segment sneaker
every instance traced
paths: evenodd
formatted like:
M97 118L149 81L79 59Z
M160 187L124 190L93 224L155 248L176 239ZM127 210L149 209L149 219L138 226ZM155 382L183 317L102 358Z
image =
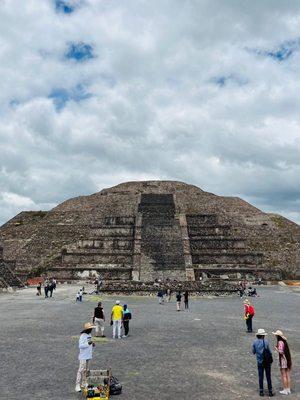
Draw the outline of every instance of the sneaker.
M273 397L274 395L272 391L269 392L269 397Z
M119 336L118 339L121 339L123 337Z
M260 391L259 395L262 396L264 396L264 392L262 391Z
M283 389L283 390L278 392L282 395L288 395L289 394L287 390L288 389Z
M289 395L290 393L291 395L291 389L286 389Z
M75 388L76 393L77 392L81 392L81 388L79 384L77 384Z
M122 338L127 338L127 335L123 335Z

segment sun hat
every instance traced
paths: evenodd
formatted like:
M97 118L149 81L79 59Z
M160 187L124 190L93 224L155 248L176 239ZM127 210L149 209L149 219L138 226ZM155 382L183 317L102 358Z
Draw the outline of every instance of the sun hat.
M250 304L250 301L247 299L245 299L244 302L244 304Z
M260 328L259 328L256 334L257 335L264 336L268 335L267 334L264 329Z
M87 323L85 323L84 326L84 330L91 329L95 328L95 325L94 325L89 322Z
M287 338L286 338L281 330L276 330L276 332L271 332L274 334L272 335L279 336L285 340L287 340Z
M116 304L120 304L120 301L118 300L116 300Z

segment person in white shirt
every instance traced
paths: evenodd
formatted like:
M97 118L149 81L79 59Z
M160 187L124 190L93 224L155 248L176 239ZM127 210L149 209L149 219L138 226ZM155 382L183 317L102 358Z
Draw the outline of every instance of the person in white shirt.
M79 368L77 374L75 392L81 392L81 385L84 371L89 370L89 365L92 358L92 354L93 348L96 344L92 341L91 330L96 327L92 323L87 323L84 325L84 329L81 333L79 340Z

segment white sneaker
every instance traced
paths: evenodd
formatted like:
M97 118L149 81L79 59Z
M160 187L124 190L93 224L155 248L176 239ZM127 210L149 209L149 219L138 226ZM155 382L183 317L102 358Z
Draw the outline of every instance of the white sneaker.
M288 395L289 394L287 390L286 389L282 389L284 390L278 392L282 395Z
M291 394L291 389L287 389L288 394Z
M75 388L76 393L77 392L81 392L81 388L79 384L77 384Z
M127 338L127 335L123 335L122 338Z
M119 336L118 339L121 339L123 337Z

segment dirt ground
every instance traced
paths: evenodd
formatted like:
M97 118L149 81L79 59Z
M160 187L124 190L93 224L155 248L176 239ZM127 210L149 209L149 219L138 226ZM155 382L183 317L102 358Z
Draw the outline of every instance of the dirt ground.
M189 311L177 312L175 300L159 306L156 297L145 297L129 296L118 299L127 304L133 315L130 325L130 337L115 341L111 337L111 327L106 323L106 338L96 343L93 360L93 368L112 368L112 373L123 383L123 394L114 398L122 400L213 400L256 399L258 383L255 357L251 353L251 344L255 335L246 333L245 324L242 318L243 304L239 297L213 298L191 298ZM21 399L74 400L81 399L82 395L75 393L75 378L78 365L78 337L84 322L90 321L99 296L85 295L82 305L75 302L76 286L59 285L51 300L35 296L35 289L26 289L10 294L0 294L0 351L1 355L0 362L0 399ZM300 311L300 288L274 287L257 289L261 297L254 299L256 314L254 321L254 329L263 328L270 333L268 337L273 348L275 343L271 330L282 329L288 337L294 361L292 393L290 399L300 399ZM272 369L273 383L276 394L279 398L280 383L277 356L273 355L275 360ZM102 299L108 321L111 308L117 297L103 295Z

